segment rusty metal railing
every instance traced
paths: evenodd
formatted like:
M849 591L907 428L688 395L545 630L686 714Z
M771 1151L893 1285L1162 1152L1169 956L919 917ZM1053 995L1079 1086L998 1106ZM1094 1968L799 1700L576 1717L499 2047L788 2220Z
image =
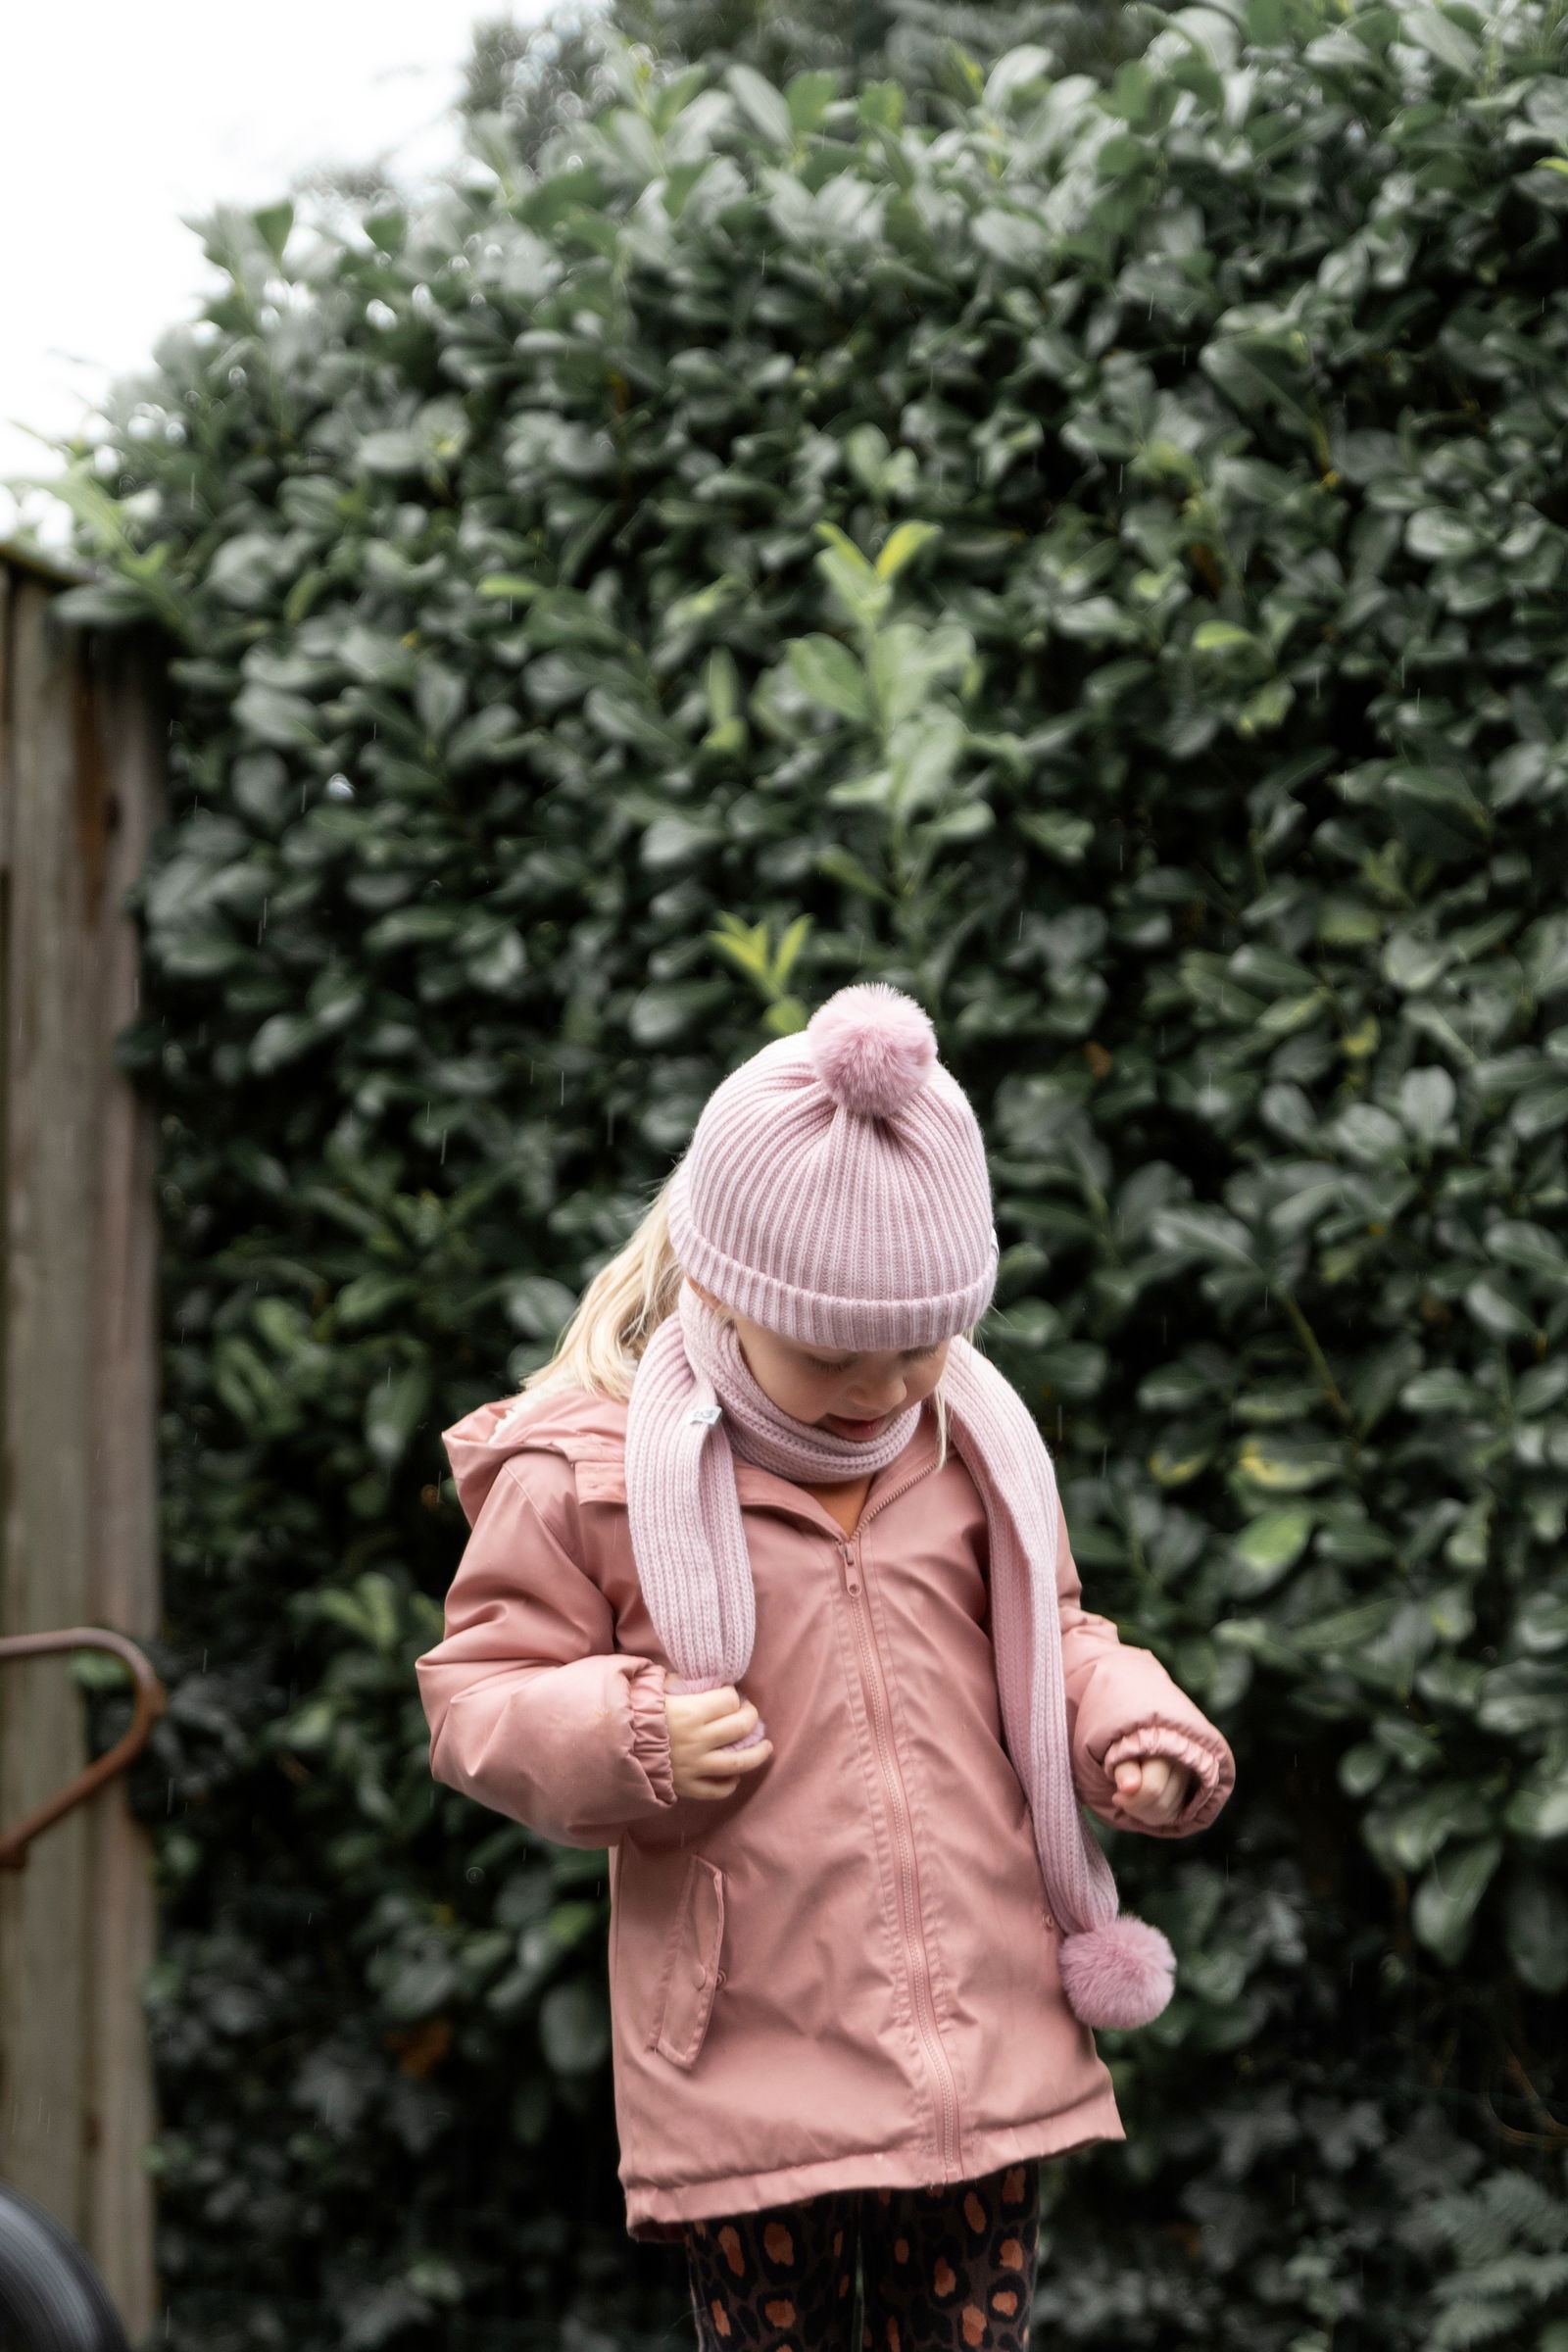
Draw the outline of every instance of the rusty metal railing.
M0 2182L0 2345L22 2352L126 2352L126 2338L104 2284L86 2254L60 2223L7 2183ZM102 1628L75 1627L0 1638L0 1663L90 1648L118 1656L131 1672L134 1690L133 1719L121 1739L0 1837L0 1869L22 1870L33 1840L122 1772L144 1747L166 1703L165 1689L145 1653L128 1638Z
M119 1656L131 1672L135 1694L132 1722L121 1739L18 1823L0 1833L0 1871L24 1868L30 1844L40 1834L91 1796L126 1767L144 1747L167 1701L165 1690L146 1654L130 1639L103 1628L77 1627L0 1638L0 1662L91 1648Z

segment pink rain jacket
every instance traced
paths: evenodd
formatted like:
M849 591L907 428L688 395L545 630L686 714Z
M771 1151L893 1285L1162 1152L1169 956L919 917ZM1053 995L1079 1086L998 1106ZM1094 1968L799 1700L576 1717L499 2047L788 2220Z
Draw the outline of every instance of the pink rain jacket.
M1124 2136L1106 2068L1060 1993L1056 1945L1021 1787L1003 1742L989 1626L987 1525L974 1484L955 1453L941 1469L930 1408L902 1457L874 1478L853 1539L803 1488L744 1462L736 1470L757 1595L757 1642L742 1692L759 1706L776 1752L724 1801L675 1797L662 1702L665 1658L643 1601L633 1561L623 1471L625 1405L574 1393L482 1406L445 1437L472 1535L448 1596L445 1640L417 1663L438 1779L562 1844L609 1849L613 2076L628 2228L633 2238L677 2238L684 2224L855 2187L952 2184L1016 2161ZM1173 1836L1203 1828L1226 1800L1235 1775L1228 1745L1155 1661L1080 1605L1080 1584L1063 1535L1058 1578L1075 1781L1095 1813L1122 1828L1110 1772L1120 1758L1165 1751L1192 1765L1198 1780Z

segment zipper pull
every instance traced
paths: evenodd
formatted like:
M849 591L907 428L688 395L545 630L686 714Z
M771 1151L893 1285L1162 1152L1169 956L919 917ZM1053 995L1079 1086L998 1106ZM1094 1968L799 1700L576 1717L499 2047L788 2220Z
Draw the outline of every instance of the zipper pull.
M860 1584L855 1570L851 1544L847 1542L839 1544L843 1570L843 1580L846 1592L852 1596L858 1596L860 1590Z

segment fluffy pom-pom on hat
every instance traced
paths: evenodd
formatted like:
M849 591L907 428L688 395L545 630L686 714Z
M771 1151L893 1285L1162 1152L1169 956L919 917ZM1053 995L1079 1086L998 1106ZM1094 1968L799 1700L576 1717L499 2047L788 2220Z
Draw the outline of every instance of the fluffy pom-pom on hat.
M841 989L820 1007L806 1028L806 1046L813 1070L835 1102L858 1117L892 1118L925 1083L937 1060L937 1043L931 1022L918 1004L884 982L867 982Z

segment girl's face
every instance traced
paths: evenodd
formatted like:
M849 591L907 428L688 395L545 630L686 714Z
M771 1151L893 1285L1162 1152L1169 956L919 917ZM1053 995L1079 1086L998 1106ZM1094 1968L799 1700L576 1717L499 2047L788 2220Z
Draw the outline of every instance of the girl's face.
M851 1441L867 1442L880 1435L891 1419L931 1395L940 1380L951 1342L945 1340L929 1348L893 1351L859 1351L811 1348L776 1333L732 1310L725 1310L733 1320L749 1371L773 1404L794 1419ZM721 1303L699 1284L692 1285L711 1307Z

